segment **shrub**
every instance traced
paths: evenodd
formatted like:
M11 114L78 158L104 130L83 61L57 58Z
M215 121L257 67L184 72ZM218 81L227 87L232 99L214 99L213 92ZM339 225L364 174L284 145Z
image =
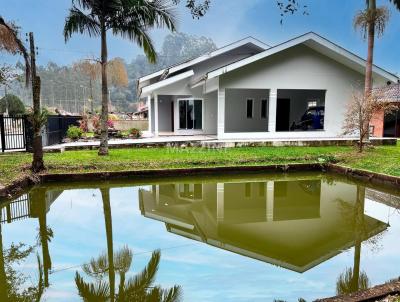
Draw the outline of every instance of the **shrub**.
M70 125L67 131L67 136L69 139L76 140L82 137L83 133L83 132L79 127L72 125Z
M129 131L129 134L135 138L140 138L142 135L141 131L139 129L135 128L131 128Z
M21 100L20 99L20 98L12 94L7 94L7 95L0 99L0 113L4 113L6 112L6 108L8 108L8 113L11 115L25 114L25 106Z
M95 132L99 132L98 131L100 128L100 119L99 115L94 115L92 119L92 124L95 131Z
M83 131L81 132L87 133L89 131L88 124L88 119L87 115L83 115L81 120L77 121L79 122L79 128Z
M114 128L114 124L113 120L109 119L107 122L108 129L109 128Z

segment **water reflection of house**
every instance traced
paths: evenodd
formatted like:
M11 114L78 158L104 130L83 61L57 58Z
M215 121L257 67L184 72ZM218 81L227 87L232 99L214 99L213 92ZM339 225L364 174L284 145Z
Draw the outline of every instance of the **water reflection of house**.
M141 211L144 216L165 222L167 231L196 240L239 254L284 267L297 272L303 272L353 246L355 238L355 227L349 217L356 201L357 190L355 186L343 183L336 183L332 186L321 180L304 180L300 181L281 181L251 182L176 184L155 185L141 189L139 198ZM364 240L387 229L387 224L364 214Z
M14 221L23 219L28 218L36 218L40 215L40 211L42 204L37 200L33 201L33 199L30 193L26 193L11 201L1 206L1 212L0 223L10 223ZM45 213L48 213L52 204L58 197L62 192L58 190L43 190L42 197L45 201Z

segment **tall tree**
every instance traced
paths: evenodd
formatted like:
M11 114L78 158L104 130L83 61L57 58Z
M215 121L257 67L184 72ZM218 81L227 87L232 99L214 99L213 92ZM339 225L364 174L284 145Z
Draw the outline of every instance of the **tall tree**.
M89 80L90 100L91 105L91 109L92 115L94 112L94 106L93 87L101 75L101 63L90 60L82 60L73 64L73 69L81 73L86 76ZM121 58L115 58L115 59L108 61L107 76L110 80L111 85L118 87L128 87L128 76L125 64Z
M367 39L368 43L365 77L364 90L364 94L365 98L370 97L372 90L372 76L373 60L373 56L375 41L375 34L379 37L382 36L389 18L389 11L386 6L378 7L376 5L376 0L366 0L366 9L357 13L354 19L354 26L356 29L360 29L363 35L364 39Z
M72 0L72 7L66 20L64 30L64 36L67 41L74 33L78 32L101 38L101 57L100 61L101 67L102 91L101 132L99 155L108 155L108 129L107 125L108 115L108 87L107 66L108 60L107 37L107 32L111 30L114 35L119 35L137 43L144 51L149 61L154 63L156 60L156 51L147 30L154 28L167 28L174 32L176 28L176 21L174 8L171 2L166 0Z

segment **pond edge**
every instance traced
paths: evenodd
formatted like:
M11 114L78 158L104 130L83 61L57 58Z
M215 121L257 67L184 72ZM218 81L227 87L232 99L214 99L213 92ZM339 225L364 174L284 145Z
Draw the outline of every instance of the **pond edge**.
M377 185L382 185L396 189L400 189L400 177L358 169L351 168L340 164L324 163L296 163L292 164L259 165L255 166L232 166L210 167L188 168L166 169L142 170L112 171L77 173L46 173L27 175L6 186L0 187L0 199L10 199L14 196L34 185L51 182L64 181L84 181L96 179L101 180L107 180L131 177L135 178L140 177L144 178L157 177L204 175L216 173L260 172L290 172L313 171L330 172L345 176Z

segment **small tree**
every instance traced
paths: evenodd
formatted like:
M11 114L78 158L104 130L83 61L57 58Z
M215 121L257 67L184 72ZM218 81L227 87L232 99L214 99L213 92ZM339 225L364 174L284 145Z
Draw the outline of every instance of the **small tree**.
M8 111L9 114L11 115L24 114L25 112L25 106L21 100L20 99L20 98L12 94L8 94L1 99L0 100L0 113L4 113Z
M359 138L359 152L362 152L364 147L365 141L369 136L369 125L374 114L378 112L384 112L388 113L396 109L396 107L377 93L373 93L366 97L364 95L360 90L354 90L350 101L348 104L344 122L343 127L343 134L352 134L357 133Z

